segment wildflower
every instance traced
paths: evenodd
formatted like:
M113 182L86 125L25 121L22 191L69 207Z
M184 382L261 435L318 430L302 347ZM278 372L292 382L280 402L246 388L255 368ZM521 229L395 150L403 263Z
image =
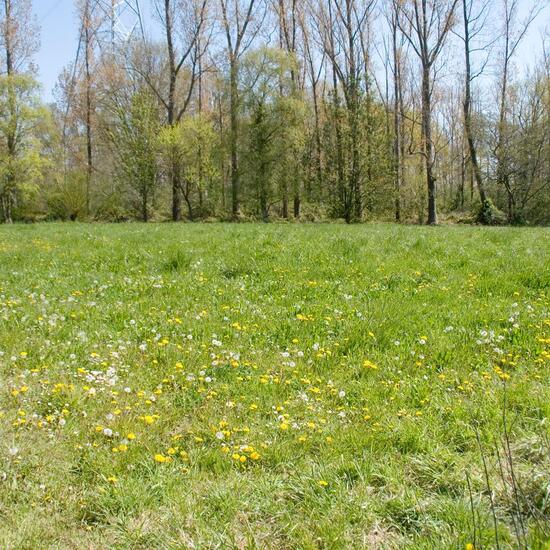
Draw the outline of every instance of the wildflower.
M328 482L324 480L319 480L318 483L319 486L324 488L328 486Z
M171 461L172 459L169 457L167 457L162 454L159 453L154 455L154 460L158 463L167 463Z
M134 433L131 432L127 434L126 438L131 441L134 440L135 440L136 436Z

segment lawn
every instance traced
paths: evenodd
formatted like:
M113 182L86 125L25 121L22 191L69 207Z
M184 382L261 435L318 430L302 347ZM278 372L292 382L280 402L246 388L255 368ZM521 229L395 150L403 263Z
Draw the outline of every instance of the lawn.
M46 224L0 228L0 547L12 549L119 548L169 549L246 548L302 549L317 548L481 548L550 547L550 231L543 229L314 225L132 224L122 225Z

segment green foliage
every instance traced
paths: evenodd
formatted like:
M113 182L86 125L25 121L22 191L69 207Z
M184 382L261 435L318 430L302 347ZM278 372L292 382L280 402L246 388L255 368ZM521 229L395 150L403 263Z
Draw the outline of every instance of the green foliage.
M476 223L489 226L494 225L502 225L506 224L507 219L505 214L496 207L490 199L487 199L481 204L479 208L475 219Z
M213 126L211 117L204 115L199 114L183 118L179 123L171 127L165 126L159 133L159 147L162 164L169 169L171 163L175 162L182 185L182 191L190 213L190 217L197 215L201 217L207 213L215 211L219 193L216 184L219 179L219 159L220 139Z
M18 211L19 216L24 216L31 211L46 169L52 160L43 154L43 137L48 128L50 113L40 104L39 93L39 86L33 78L27 75L7 76L3 74L0 79L0 214L6 221L12 218L14 210Z
M141 219L146 222L149 218L150 201L158 182L158 164L157 159L158 137L160 129L158 106L149 91L141 90L131 95L128 102L115 103L111 110L117 124L110 125L108 131L111 143L118 159L117 170L124 183L130 188L134 190L137 196L133 204L135 211L140 214Z

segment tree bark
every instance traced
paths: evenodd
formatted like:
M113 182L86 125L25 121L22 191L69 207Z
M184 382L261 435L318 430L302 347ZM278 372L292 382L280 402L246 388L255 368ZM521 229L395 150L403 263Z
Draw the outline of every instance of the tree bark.
M466 73L465 77L464 112L464 129L468 146L471 168L475 179L482 204L486 202L487 198L485 190L481 171L478 160L477 151L474 139L472 125L472 106L471 89L472 77L471 58L470 35L470 23L468 11L467 0L462 0L463 8L464 30L465 61Z

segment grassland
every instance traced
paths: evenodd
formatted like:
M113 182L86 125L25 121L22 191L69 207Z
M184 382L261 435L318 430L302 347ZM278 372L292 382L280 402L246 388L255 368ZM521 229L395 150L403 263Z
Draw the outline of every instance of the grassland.
M550 481L550 233L543 229L426 228L389 226L283 225L50 225L0 227L0 548L118 548L276 548L475 548L549 547Z

